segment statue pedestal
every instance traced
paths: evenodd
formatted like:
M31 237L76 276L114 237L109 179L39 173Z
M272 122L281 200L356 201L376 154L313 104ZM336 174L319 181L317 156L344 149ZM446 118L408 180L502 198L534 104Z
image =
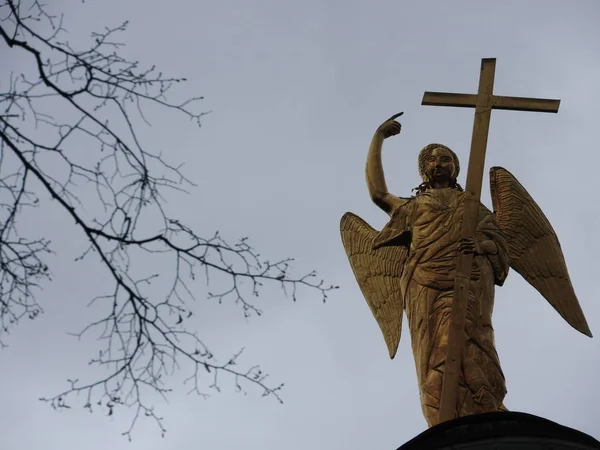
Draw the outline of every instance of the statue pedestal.
M421 450L425 449L438 450L446 449L459 450L493 450L565 450L569 449L588 450L600 450L600 442L590 436L578 431L530 414L515 412L497 412L464 417L440 424L427 430L400 447L398 450Z

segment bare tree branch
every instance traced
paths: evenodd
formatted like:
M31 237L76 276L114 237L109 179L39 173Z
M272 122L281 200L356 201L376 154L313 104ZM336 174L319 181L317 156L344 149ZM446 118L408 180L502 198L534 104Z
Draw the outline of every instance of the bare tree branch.
M240 352L220 364L195 331L186 329L186 322L193 314L193 295L189 283L200 276L215 289L208 297L221 302L230 300L240 305L245 316L262 313L253 303L265 283L278 285L295 300L299 287L317 291L324 301L335 286L324 285L313 272L298 277L289 272L290 258L272 262L262 260L245 238L231 245L217 233L207 239L165 212L164 189L184 192L194 184L181 173L181 167L170 164L159 154L144 146L136 131L136 120L148 122L142 111L150 104L182 114L199 125L206 112L197 112L199 97L180 103L170 103L166 93L186 79L166 77L154 68L142 68L137 61L129 61L117 52L124 45L114 39L126 29L127 23L92 34L92 41L85 49L75 48L61 38L66 34L61 17L52 16L38 0L30 0L28 7L18 0L7 0L0 8L0 42L10 51L30 59L32 70L26 73L13 74L0 88L0 340L23 317L35 318L43 310L38 303L39 287L51 280L48 258L52 250L42 230L40 236L21 236L18 220L24 209L38 206L46 198L51 199L56 212L71 218L79 229L82 245L81 259L93 258L113 280L109 293L90 294L93 303L100 304L105 315L85 326L76 336L91 334L98 338L99 352L89 363L109 368L106 378L83 382L71 379L63 392L43 399L56 409L67 408L73 394L84 393L84 408L104 407L109 416L117 406L133 407L132 425L124 434L130 437L139 417L151 417L164 434L163 420L145 400L151 392L165 396L171 391L167 378L184 364L191 373L186 382L191 392L206 396L206 389L220 390L220 377L230 376L236 391L245 383L278 400L282 385L271 385L259 367L239 368ZM163 274L132 275L132 259L144 255L145 260L170 257L174 270L170 280ZM171 286L166 296L158 297L150 285ZM81 202L86 192L79 183L94 186L93 195Z

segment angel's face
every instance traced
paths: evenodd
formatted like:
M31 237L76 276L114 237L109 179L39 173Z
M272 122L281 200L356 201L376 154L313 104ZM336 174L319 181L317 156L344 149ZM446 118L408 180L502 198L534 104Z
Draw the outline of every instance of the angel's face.
M426 160L426 173L431 183L439 187L447 187L453 178L455 178L456 169L452 155L448 150L439 147L432 150L432 151Z

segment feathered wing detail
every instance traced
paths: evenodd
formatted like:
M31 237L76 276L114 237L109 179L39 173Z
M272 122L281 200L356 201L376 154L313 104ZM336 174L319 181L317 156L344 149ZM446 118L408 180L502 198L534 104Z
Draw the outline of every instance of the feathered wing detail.
M554 308L571 326L587 336L592 337L590 330L573 288L558 238L546 216L526 190L510 172L500 167L492 167L490 171L490 184L493 206L497 221L507 239L509 248L510 266L527 280L535 289L539 291Z
M362 219L351 213L347 213L342 217L340 225L342 241L352 269L361 290L382 332L390 354L390 358L394 358L397 351L401 333L403 310L400 280L402 269L408 253L408 248L401 246L389 246L373 249L374 240L380 234L371 227Z

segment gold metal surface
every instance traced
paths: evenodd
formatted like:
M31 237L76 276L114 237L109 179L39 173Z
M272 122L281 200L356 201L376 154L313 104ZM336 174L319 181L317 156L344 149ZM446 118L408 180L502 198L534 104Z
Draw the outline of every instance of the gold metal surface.
M345 214L341 222L342 240L358 284L382 331L391 359L395 356L400 338L403 311L407 316L420 389L422 409L429 426L457 417L506 409L502 403L507 389L494 344L492 321L495 286L502 286L511 266L541 293L566 321L579 331L591 337L590 331L571 284L559 242L550 224L537 204L511 173L500 167L490 169L490 181L494 214L480 203L480 197L491 108L557 112L559 101L493 96L495 59L482 60L482 69L478 95L426 93L423 102L431 105L475 107L475 119L465 191L456 182L460 165L455 153L441 144L431 144L422 150L418 160L422 183L413 197L401 198L388 193L381 160L381 151L384 139L399 134L402 128L394 116L382 124L374 134L367 159L366 173L368 189L373 201L391 216L388 223L379 233L352 213Z

